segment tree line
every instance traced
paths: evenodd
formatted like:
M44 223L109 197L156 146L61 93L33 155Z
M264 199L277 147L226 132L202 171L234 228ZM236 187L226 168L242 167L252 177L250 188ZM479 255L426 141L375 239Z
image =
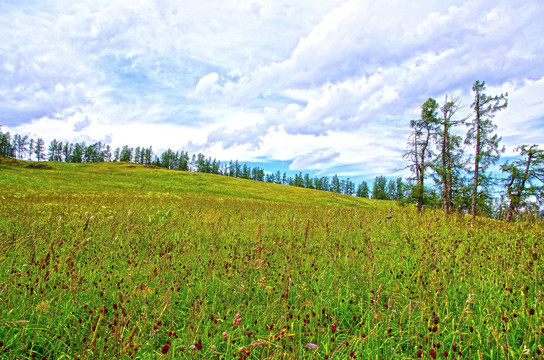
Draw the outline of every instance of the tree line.
M169 149L159 154L154 153L152 147L130 147L126 145L113 150L109 145L98 142L88 145L84 142L64 142L53 139L46 148L43 138L33 139L26 135L3 133L0 127L0 156L26 160L78 163L107 162L126 162L175 170L188 171L214 174L251 180L265 182L301 187L361 197L388 200L402 200L406 191L407 184L403 183L402 178L388 180L383 176L376 176L371 189L366 181L357 184L348 178L343 179L336 175L331 177L325 176L312 176L307 173L298 172L293 176L281 171L271 172L266 172L263 168L250 166L237 160L228 162L222 162L200 153L191 155L186 151L176 151Z
M499 165L501 176L496 178L489 173L490 166L497 165L504 148L500 146L501 138L497 133L497 127L493 121L496 113L508 107L508 93L492 96L486 94L485 82L476 81L472 87L474 99L466 115L459 114L463 108L458 97L446 96L442 105L431 97L421 105L420 117L410 122L411 131L404 157L412 174L411 196L421 212L424 205L441 206L447 215L458 209L469 212L472 219L478 214L501 217L509 221L522 209L526 209L536 204L542 204L544 196L544 151L536 145L521 145L515 149L519 154L517 160ZM493 189L502 189L501 197L497 198L492 197ZM428 186L426 179L430 179L435 186ZM465 128L466 134L463 138L461 128Z

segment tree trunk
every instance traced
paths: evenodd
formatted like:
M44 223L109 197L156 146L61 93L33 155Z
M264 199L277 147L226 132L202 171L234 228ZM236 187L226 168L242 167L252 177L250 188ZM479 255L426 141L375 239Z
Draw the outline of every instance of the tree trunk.
M508 222L510 222L513 216L515 208L514 202L515 201L511 200L509 206L505 221Z
M447 205L448 209L448 213L451 214L452 212L452 208L453 202L452 198L453 198L452 194L453 180L452 170L451 165L452 167L451 160L451 152L448 158L447 165L447 199L448 203Z
M442 176L443 206L446 217L449 215L448 188L448 174L447 167L448 139L448 131L447 116L448 115L444 114L444 126L442 144L442 149L441 153L442 161ZM447 97L446 100L447 103Z
M471 220L475 218L476 212L477 186L478 187L479 166L481 146L480 131L480 100L479 91L476 94L475 113L476 111L476 149L475 153L474 174L473 190L472 197L471 216Z
M524 190L525 184L529 176L529 171L533 155L533 152L528 152L528 157L526 166L523 177L521 181L520 187L515 194L510 195L510 189L508 189L510 200L509 208L506 217L505 221L510 222L516 209L519 207L522 194ZM512 179L512 183L515 181Z

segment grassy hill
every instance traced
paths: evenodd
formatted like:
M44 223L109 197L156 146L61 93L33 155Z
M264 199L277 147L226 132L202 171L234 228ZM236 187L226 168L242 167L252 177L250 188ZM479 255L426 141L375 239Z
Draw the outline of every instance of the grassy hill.
M391 359L502 359L541 358L544 350L544 263L544 223L510 223L478 218L471 223L463 216L444 217L440 211L416 212L413 207L393 208L393 217L387 217L391 203L378 202L317 191L203 174L186 173L122 164L38 164L3 159L0 169L0 358L13 359Z
M96 193L107 194L123 193L146 194L169 194L173 196L190 195L201 195L291 203L295 204L376 207L391 206L390 202L365 199L302 188L247 180L217 175L177 171L124 163L106 163L76 164L51 162L47 163L38 163L4 159L0 164L0 196L11 196L53 195L67 192L86 194Z

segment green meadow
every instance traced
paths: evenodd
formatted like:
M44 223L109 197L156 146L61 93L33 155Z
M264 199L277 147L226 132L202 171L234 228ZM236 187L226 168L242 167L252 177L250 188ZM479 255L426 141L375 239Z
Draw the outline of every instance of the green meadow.
M392 202L369 200L313 190L206 174L173 171L119 163L77 164L24 162L2 159L0 171L0 359L483 359L543 359L544 343L544 225L542 221L511 223L482 218L471 221L460 213L447 218L439 211L427 209L420 215L412 206L398 206Z

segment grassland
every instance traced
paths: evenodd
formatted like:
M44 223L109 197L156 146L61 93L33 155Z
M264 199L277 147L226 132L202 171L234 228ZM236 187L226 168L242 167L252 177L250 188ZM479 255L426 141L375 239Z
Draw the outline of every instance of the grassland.
M0 358L13 359L345 359L413 359L417 358L498 359L542 358L544 341L543 276L544 227L542 223L507 224L486 219L470 222L463 216L444 217L438 212L416 213L411 207L393 208L393 218L386 218L391 204L290 187L215 176L136 167L126 164L50 164L50 169L26 168L27 162L0 165Z

